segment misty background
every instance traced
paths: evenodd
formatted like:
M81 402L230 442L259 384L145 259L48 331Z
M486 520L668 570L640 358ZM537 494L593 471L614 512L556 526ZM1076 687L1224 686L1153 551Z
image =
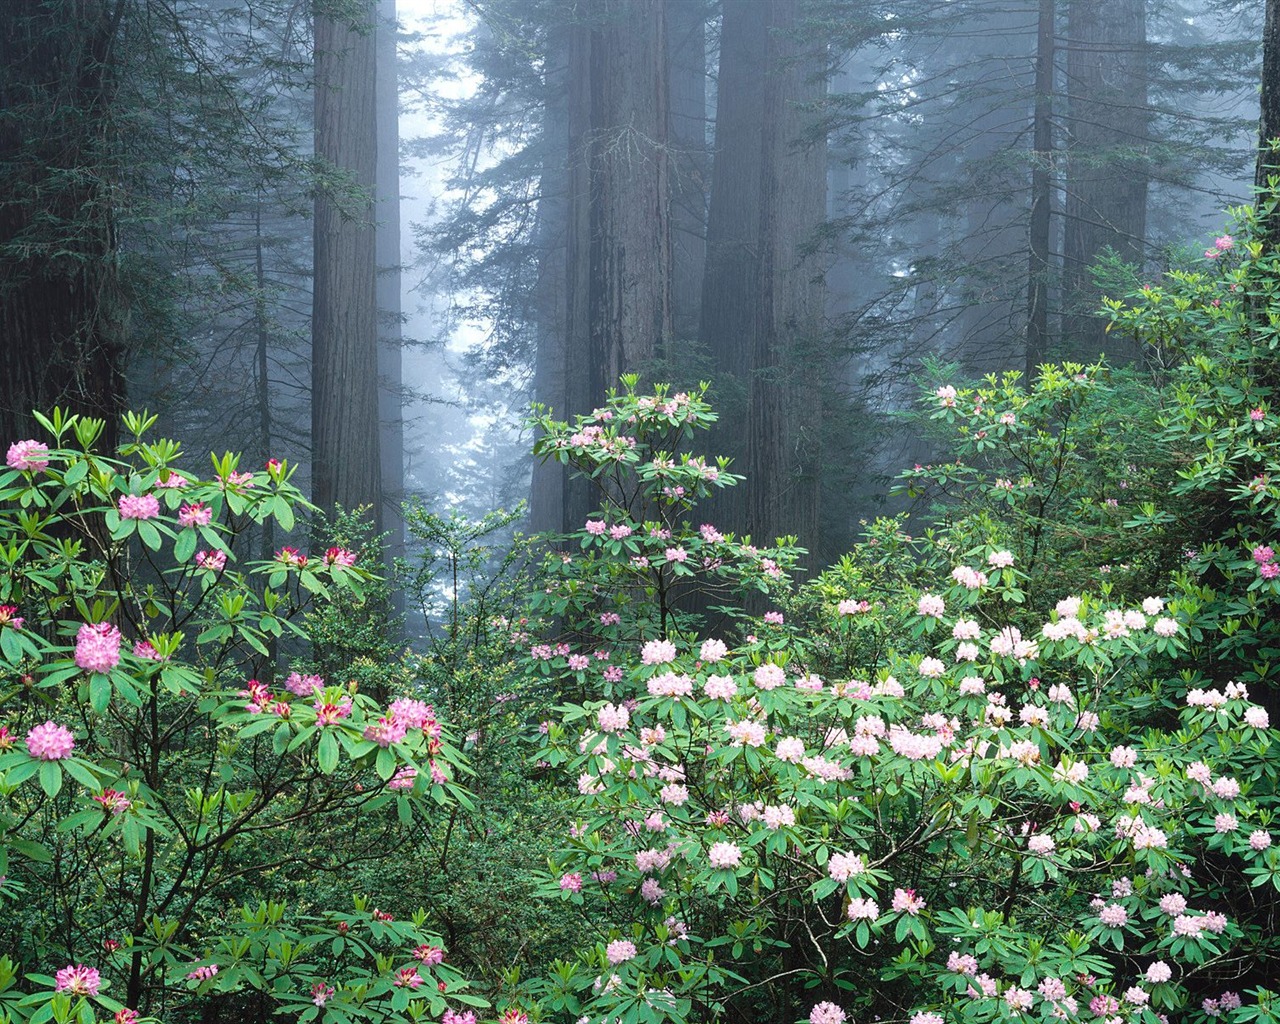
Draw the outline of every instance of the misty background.
M193 0L91 3L78 21L7 4L0 15L5 135L0 235L5 434L28 436L30 410L59 403L116 420L122 408L149 407L189 449L243 450L248 461L287 458L320 509L359 508L403 555L402 501L473 517L528 501L525 531L574 530L589 511L589 494L556 467L533 467L525 418L535 401L565 417L592 412L624 371L686 387L707 379L724 424L709 443L749 479L707 511L721 527L765 539L795 533L819 565L840 553L885 504L890 477L930 453L907 412L921 380L1030 370L1050 358L1143 367L1150 354L1107 329L1099 304L1201 259L1226 206L1252 201L1263 9L1256 2L1155 0L423 0Z

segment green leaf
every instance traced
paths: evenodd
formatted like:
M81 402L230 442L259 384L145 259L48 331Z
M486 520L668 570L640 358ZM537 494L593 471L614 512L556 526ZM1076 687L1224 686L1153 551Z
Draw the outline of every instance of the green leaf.
M90 704L94 711L100 714L105 713L109 705L112 694L112 688L110 678L105 673L93 672L90 678Z
M321 734L317 753L319 766L323 774L331 774L337 767L339 752L337 740L330 730L326 729Z
M55 797L62 788L63 778L60 764L56 761L45 761L39 767L39 778L41 786L49 797Z
M273 507L275 518L285 532L292 531L295 524L295 517L291 506L288 500L280 495L274 499Z
M175 561L184 564L190 561L194 554L197 544L197 536L195 530L188 528L178 533L173 552Z

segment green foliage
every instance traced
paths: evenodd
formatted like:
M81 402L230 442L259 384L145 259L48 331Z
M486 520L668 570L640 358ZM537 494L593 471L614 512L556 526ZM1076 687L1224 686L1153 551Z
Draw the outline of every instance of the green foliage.
M148 437L154 417L129 415L117 458L95 451L103 423L57 411L38 418L50 439L14 443L0 478L0 830L0 899L7 927L0 934L0 1019L92 1021L96 1010L182 1016L212 995L259 1017L272 1006L301 1009L300 1020L371 1021L422 1017L471 998L458 971L430 960L413 967L414 948L442 945L423 915L398 920L359 895L316 901L317 878L348 878L361 858L394 856L395 848L372 842L466 796L448 777L464 764L429 708L385 709L359 689L292 672L279 693L260 681L275 646L302 642L308 611L360 607L370 576L344 547L311 557L286 545L270 560L241 559L245 539L268 518L285 531L308 506L291 482L287 463L245 473L234 455L213 458L213 476L198 478L173 441ZM92 982L69 976L78 962L97 972Z

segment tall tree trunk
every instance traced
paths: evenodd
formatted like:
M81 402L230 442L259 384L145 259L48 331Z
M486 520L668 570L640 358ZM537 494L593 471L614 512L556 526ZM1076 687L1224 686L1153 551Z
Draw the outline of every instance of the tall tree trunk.
M404 499L404 457L401 296L401 260L397 53L396 48L397 17L396 0L379 0L376 45L377 162L376 166L377 208L376 247L377 276L376 293L379 324L378 366L381 475L383 502L383 528L388 534L386 555L388 578L394 567L394 560L405 556L405 530L401 505ZM393 610L398 614L403 613L404 597L399 587L392 589Z
M117 243L111 199L115 44L125 8L124 0L84 5L74 16L58 5L17 2L0 3L0 166L5 170L6 192L0 200L0 438L21 439L36 432L30 413L57 405L106 420L102 449L114 450L124 405L127 347L120 309L124 303L113 267Z
M710 157L707 144L706 10L701 2L692 0L668 6L668 34L667 73L669 84L668 132L671 156L672 306L672 329L675 338L684 342L698 337L703 273L706 251L707 209Z
M1259 128L1259 147L1256 165L1255 186L1260 189L1270 189L1269 180L1280 176L1280 146L1273 148L1270 143L1280 139L1280 0L1267 0L1264 25L1261 94L1261 112ZM1280 205L1277 201L1276 189L1272 189L1271 194L1259 193L1258 200L1265 235L1273 248L1280 244Z
M671 335L671 253L665 60L667 4L660 0L601 0L587 10L591 19L571 27L569 45L569 200L567 246L566 332L567 414L587 413L602 402L621 374L640 370L661 351ZM566 499L566 522L577 523L588 510L589 493L571 486Z
M823 96L821 54L805 49L796 38L798 0L726 0L723 14L715 147L702 310L702 331L720 374L730 374L746 385L745 504L725 524L767 543L782 534L797 534L811 547L818 543L821 396L823 356L819 343L823 298L819 264L803 250L825 215L826 147L822 140L804 139L808 106Z
M316 160L343 178L345 187L321 187L315 199L315 268L312 333L312 439L313 501L324 510L368 506L376 530L381 530L381 467L379 422L377 316L374 195L377 145L375 88L376 56L373 0L361 0L357 23L331 16L327 0L315 0L315 116Z
M544 83L543 157L534 241L537 254L538 275L533 298L533 314L536 337L534 380L534 399L561 417L567 416L566 373L566 241L567 219L571 207L568 197L567 143L569 138L568 93L569 28L562 24L553 26L549 34ZM567 471L559 462L548 461L534 464L531 483L530 527L533 532L565 532L568 527L565 504Z
M1050 268L1050 230L1052 146L1052 105L1055 7L1054 0L1040 0L1037 35L1033 137L1032 192L1026 347L1026 376L1029 381L1049 353L1048 305Z
M1096 315L1102 294L1093 279L1092 266L1107 247L1113 250L1127 263L1142 265L1145 257L1146 215L1148 180L1145 152L1149 142L1148 74L1144 0L1069 0L1067 23L1067 144L1064 260L1063 264L1064 348L1072 358L1092 361L1109 346L1105 320ZM1118 339L1112 339L1110 355L1127 360L1137 355L1131 347L1117 351Z

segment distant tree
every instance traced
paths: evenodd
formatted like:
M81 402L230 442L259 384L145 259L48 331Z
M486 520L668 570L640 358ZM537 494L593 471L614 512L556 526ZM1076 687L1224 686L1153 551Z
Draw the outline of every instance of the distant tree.
M745 420L736 429L746 439L741 464L750 482L745 507L732 510L724 525L748 532L766 544L779 534L799 534L809 545L817 542L821 411L823 294L820 265L809 246L825 216L826 142L806 134L824 90L822 51L801 35L798 0L728 0L723 4L715 136L701 328L717 373L738 379L748 392Z
M1265 233L1273 245L1280 245L1280 207L1273 198L1277 190L1275 182L1280 174L1280 0L1267 0L1263 36L1263 53L1260 96L1261 110L1255 180L1255 186L1259 189L1270 188L1272 196L1259 192L1258 200L1264 213Z
M321 508L370 506L375 527L381 528L381 470L378 391L378 312L376 290L375 214L373 207L377 146L375 6L372 0L362 0L338 10L335 3L317 0L313 9L315 38L315 155L324 178L315 198L315 256L312 331L312 498Z
M1065 86L1068 133L1065 142L1063 292L1063 351L1073 359L1091 361L1108 349L1111 356L1133 354L1116 352L1117 341L1105 335L1106 321L1096 315L1102 293L1093 280L1093 265L1108 247L1124 262L1141 267L1146 258L1151 119L1145 0L1070 0L1067 6L1065 49Z
M377 209L376 246L377 277L376 292L379 332L378 361L381 480L384 502L383 528L388 532L387 556L391 564L405 555L405 526L400 504L405 500L402 345L399 120L399 97L397 67L397 0L378 0L376 39L376 76L377 129L376 178ZM397 590L391 596L398 606L404 602Z
M59 405L107 419L113 432L123 406L124 380L129 354L127 335L129 267L113 259L120 246L117 200L119 123L114 116L126 43L122 36L128 0L86 5L70 18L69 5L25 2L0 4L0 339L0 437L17 438L32 436L31 411Z

